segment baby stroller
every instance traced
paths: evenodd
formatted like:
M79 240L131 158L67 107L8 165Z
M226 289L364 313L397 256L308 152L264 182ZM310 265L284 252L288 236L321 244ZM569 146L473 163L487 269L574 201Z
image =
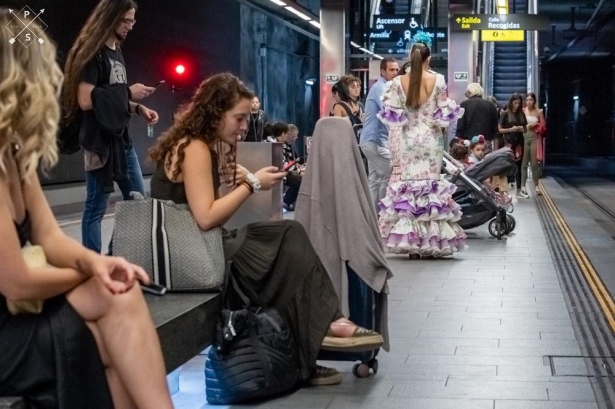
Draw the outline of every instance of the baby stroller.
M489 222L488 229L490 234L499 240L503 235L511 233L517 225L513 216L506 212L512 212L513 208L508 197L492 189L488 186L480 182L496 175L506 175L515 173L516 167L512 150L508 148L502 148L486 156L483 162L464 169L464 166L444 151L443 169L450 177L450 181L456 184L457 190L453 195L453 199L461 206L463 214L458 223L463 229L470 229Z

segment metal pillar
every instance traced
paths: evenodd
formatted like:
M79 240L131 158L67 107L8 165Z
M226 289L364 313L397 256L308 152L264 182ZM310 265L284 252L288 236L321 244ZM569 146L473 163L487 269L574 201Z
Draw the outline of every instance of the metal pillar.
M539 45L539 40L538 31L526 31L527 39L527 64L528 62L527 75L528 79L527 84L527 92L534 92L539 98L540 88ZM528 0L528 14L538 14L538 0ZM538 106L539 101L536 101L536 105Z
M481 82L485 92L485 96L493 95L493 68L494 46L494 42L484 42L483 44L482 57ZM485 5L484 14L492 14L494 11L494 5L493 0L485 0Z
M465 99L464 94L467 88L468 83L473 81L475 73L475 38L477 41L477 35L475 31L455 31L451 30L452 24L449 24L448 41L448 48L449 52L448 61L448 85L449 97L455 100L459 103ZM450 0L449 5L449 20L452 20L454 14L469 14L474 12L473 0ZM466 81L455 80L455 73L469 73Z
M320 82L319 109L321 117L328 115L333 104L331 93L332 83L327 83L327 75L334 75L343 76L346 71L347 50L346 37L346 0L322 0L320 7Z

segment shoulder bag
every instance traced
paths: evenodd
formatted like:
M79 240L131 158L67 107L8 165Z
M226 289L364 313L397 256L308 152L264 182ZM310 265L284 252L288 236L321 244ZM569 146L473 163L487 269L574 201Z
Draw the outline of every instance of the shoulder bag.
M138 193L132 192L134 200L121 201L116 204L116 212L113 236L113 254L124 258L144 268L153 282L165 287L170 291L220 291L224 281L225 263L223 249L222 230L219 226L206 232L200 229L187 205L145 197Z

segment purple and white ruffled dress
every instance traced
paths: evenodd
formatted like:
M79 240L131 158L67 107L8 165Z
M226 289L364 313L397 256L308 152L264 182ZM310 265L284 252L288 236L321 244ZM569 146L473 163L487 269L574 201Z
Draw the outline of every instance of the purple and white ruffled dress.
M462 228L456 222L461 218L461 207L451 198L457 187L441 177L441 169L443 150L443 137L442 128L448 126L450 122L463 115L463 110L452 100L448 98L444 78L438 74L433 92L426 103L416 110L405 108L406 98L399 77L387 83L383 97L383 108L378 117L389 129L389 142L393 168L386 195L380 202L379 223L380 232L386 252L418 254L438 257L451 255L456 251L464 249L466 236Z

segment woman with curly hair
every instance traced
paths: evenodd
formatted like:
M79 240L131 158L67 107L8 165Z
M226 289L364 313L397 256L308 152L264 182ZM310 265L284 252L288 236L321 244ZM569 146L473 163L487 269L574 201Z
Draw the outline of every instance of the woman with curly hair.
M2 29L0 33L0 181L0 230L3 234L0 249L0 396L23 396L33 407L45 409L109 408L172 408L159 341L137 280L147 283L149 279L142 269L119 258L102 256L85 248L65 235L56 222L43 193L37 174L38 164L44 171L57 162L56 132L60 113L58 99L62 74L56 62L56 50L47 37L41 34L44 44L27 47L9 44L10 31ZM46 258L37 267L29 264L21 249L28 242L37 246L28 250L42 249ZM13 18L7 9L0 8L0 27L6 27Z
M246 130L253 94L239 79L228 73L215 75L202 82L190 101L180 109L173 126L162 135L150 153L150 158L158 164L151 181L151 194L154 198L188 204L199 227L205 231L224 225L251 195L262 190L268 190L281 181L287 174L272 166L265 167L252 174L235 162L236 141ZM298 347L301 377L313 385L329 385L341 382L341 375L334 369L315 366L319 349L362 348L369 350L382 345L383 339L378 333L359 327L342 317L338 309L339 301L331 280L315 252L303 227L295 221L286 220L275 222L263 222L250 224L239 230L224 232L224 258L233 262L233 275L254 305L273 307L279 311L292 331ZM219 193L221 178L233 188L223 198Z

